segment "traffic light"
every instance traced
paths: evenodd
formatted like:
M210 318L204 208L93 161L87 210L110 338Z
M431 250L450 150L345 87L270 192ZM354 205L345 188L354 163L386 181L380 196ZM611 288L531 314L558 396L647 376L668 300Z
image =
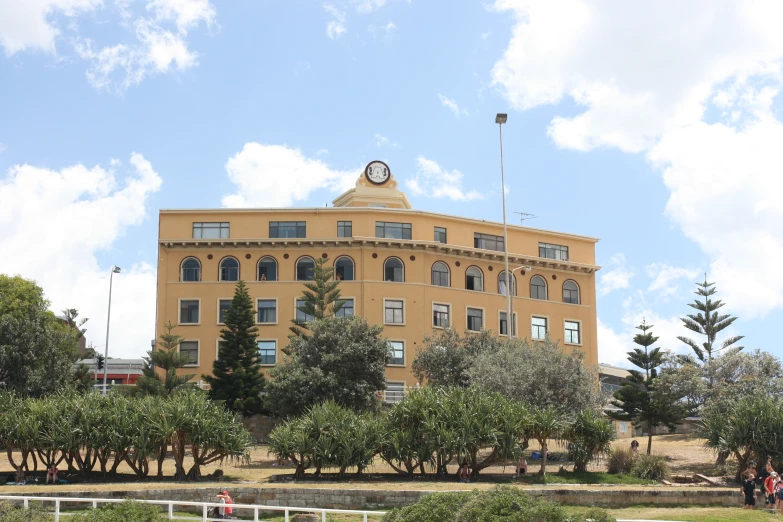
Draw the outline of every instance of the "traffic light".
M105 359L103 355L97 355L96 357L97 369L99 370L103 370L105 365Z

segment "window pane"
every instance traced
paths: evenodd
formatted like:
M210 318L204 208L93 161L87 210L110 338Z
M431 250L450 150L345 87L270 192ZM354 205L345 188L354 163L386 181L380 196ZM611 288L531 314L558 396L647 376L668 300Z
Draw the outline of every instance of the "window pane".
M220 280L225 281L239 281L239 264L237 260L233 258L227 258L221 261L220 270Z
M296 311L296 320L299 322L308 322L313 320L315 318L311 315L307 314L303 311L298 308L305 306L305 301L297 298L296 303L297 310Z
M346 299L341 301L342 305L335 315L338 317L350 317L354 316L354 299Z
M180 303L180 323L184 324L195 323L199 322L199 300L182 300Z
M228 299L222 300L222 298L219 302L219 323L224 324L227 311L232 301Z
M225 222L193 222L193 239L204 239L229 238L229 223Z
M352 237L352 221L338 221L338 237Z
M350 258L342 257L337 260L335 264L335 280L345 280L349 281L354 280L354 267L353 262Z
M483 311L478 309L468 308L467 313L467 329L473 331L478 331L482 330L483 326Z
M578 344L580 343L580 333L579 328L580 326L578 322L565 321L565 342L569 343Z
M399 341L389 341L390 350L391 354L391 359L389 364L394 365L404 365L404 343Z
M434 241L439 242L444 244L447 243L447 232L446 228L440 227L434 227Z
M297 280L303 281L306 280L312 280L313 276L315 263L311 258L303 258L298 261L296 266L296 270Z
M450 313L449 305L433 304L433 326L444 328L448 328L450 321L449 317Z
M189 364L196 365L198 364L198 341L182 341L179 346L179 352L188 355L189 359Z
M276 364L276 341L258 341L259 364L266 365L271 365Z
M269 238L302 238L306 237L306 222L270 222L269 227Z
M187 258L182 265L182 281L200 281L200 263L194 258Z
M400 324L404 323L404 316L403 301L387 300L385 303L385 323Z
M260 260L258 264L258 281L277 281L277 265L273 258L265 257Z
M542 340L546 338L547 326L547 319L542 317L532 317L531 332L532 338Z
M258 300L258 323L277 323L276 312L276 300Z
M376 222L376 237L382 238L399 239L404 239L411 240L411 224L407 223L380 222Z

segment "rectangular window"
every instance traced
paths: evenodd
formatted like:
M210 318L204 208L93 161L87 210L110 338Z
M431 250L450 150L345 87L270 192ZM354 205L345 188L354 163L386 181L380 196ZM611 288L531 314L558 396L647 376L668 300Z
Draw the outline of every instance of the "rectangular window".
M567 261L569 260L568 250L567 246L543 243L539 243L539 257L544 258Z
M404 303L400 300L385 300L384 304L385 308L385 323L390 324L404 324Z
M384 397L384 402L389 403L395 403L400 402L404 398L405 390L405 384L401 382L391 382L387 381L386 386Z
M565 321L565 343L574 344L580 344L580 323L573 321Z
M306 238L306 222L269 222L269 238Z
M189 361L188 365L192 365L197 366L199 357L199 345L198 341L182 341L179 346L179 352L188 355Z
M258 318L257 322L262 324L265 323L277 323L276 308L277 303L276 300L266 300L258 300L257 304L258 308Z
M354 299L345 299L340 301L342 305L335 315L338 317L354 317Z
M401 239L410 240L412 236L411 235L412 228L410 223L379 222L376 222L376 237L381 238Z
M433 326L441 328L448 328L450 324L450 305L438 304L433 303Z
M199 300L180 300L180 324L199 324Z
M343 238L344 237L352 237L352 221L338 221L337 230L337 237Z
M308 322L314 320L314 316L307 314L299 309L305 305L305 301L301 299L296 299L296 322Z
M504 237L478 233L474 233L474 247L481 249L499 251L504 251Z
M483 310L479 309L471 308L467 308L467 329L471 331L481 331L483 328Z
M505 311L499 311L499 323L500 335L508 335L507 314ZM513 335L517 336L516 325L517 314L513 313L512 315L514 319L514 324L512 325L513 331Z
M276 341L272 340L268 341L257 341L258 347L259 364L264 365L272 365L276 364Z
M533 316L531 324L531 335L532 339L543 340L546 338L547 331L548 329L547 318L543 317L537 317Z
M447 243L447 229L442 227L434 227L434 241L439 242L445 244Z
M391 359L389 363L391 365L405 365L405 357L404 342L400 341L389 341L389 345L391 354Z
M227 222L193 222L193 239L208 239L229 238L229 234L230 224Z
M218 303L219 314L218 323L221 324L225 324L225 320L228 309L230 307L232 300L230 299L220 299Z

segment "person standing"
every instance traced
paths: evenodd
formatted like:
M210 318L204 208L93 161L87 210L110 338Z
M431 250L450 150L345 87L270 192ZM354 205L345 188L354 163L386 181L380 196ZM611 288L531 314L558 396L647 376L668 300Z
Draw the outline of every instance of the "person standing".
M513 478L521 478L527 471L528 466L525 458L524 453L520 455L519 460L517 464L516 474Z
M783 515L783 481L779 475L775 488L775 491L777 503L777 507L781 515Z
M774 513L776 506L775 487L777 483L778 479L778 474L773 471L765 479L763 485L763 489L765 504L770 510Z
M744 505L743 509L752 509L755 505L755 489L756 485L754 481L755 477L751 472L744 481L740 493L744 495Z
M639 455L639 443L638 441L634 439L631 443L631 451L633 456L636 457Z

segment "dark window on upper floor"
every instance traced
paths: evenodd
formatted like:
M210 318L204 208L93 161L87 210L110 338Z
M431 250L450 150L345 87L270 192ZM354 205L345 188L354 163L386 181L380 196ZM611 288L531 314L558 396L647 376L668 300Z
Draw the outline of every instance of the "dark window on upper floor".
M277 262L273 257L265 256L259 260L258 264L257 277L258 281L277 281Z
M354 265L353 260L349 257L344 256L337 259L334 266L334 280L343 280L350 281L354 280Z
M504 251L504 240L503 236L497 236L486 234L474 233L474 247L487 250Z
M434 241L439 242L445 244L447 243L447 229L442 227L434 227Z
M239 281L239 263L236 258L231 257L227 257L220 261L220 268L219 279L222 281Z
M301 221L299 222L269 222L269 238L306 238L306 222Z
M412 236L411 235L412 228L410 223L379 222L376 222L376 237L381 238L401 239L410 240Z
M296 280L301 281L311 280L313 279L315 264L314 260L310 257L306 256L297 260L296 267Z
M352 237L352 221L337 221L337 237Z
M229 234L230 224L227 222L193 222L193 239L208 239L229 238Z
M181 281L193 282L201 280L201 265L198 259L190 257L184 260L181 266Z
M544 243L539 243L539 257L544 258L567 261L569 260L568 247L566 246Z

